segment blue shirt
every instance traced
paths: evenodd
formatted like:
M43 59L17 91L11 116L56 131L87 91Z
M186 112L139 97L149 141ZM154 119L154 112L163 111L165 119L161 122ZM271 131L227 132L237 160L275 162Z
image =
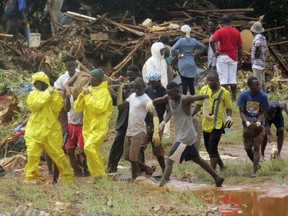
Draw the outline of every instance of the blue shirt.
M246 90L242 92L241 91L237 104L239 108L244 108L245 110L244 112L248 120L255 123L257 122L257 119L261 111L266 109L269 106L267 94L265 92L261 91L255 96L253 96L250 94L250 90ZM246 126L245 122L242 121L244 127L246 127ZM264 122L261 123L264 124Z
M179 54L183 55L183 57L179 57L178 64L179 73L183 76L189 78L193 78L196 76L197 72L196 64L194 59L193 54L196 49L198 49L199 54L203 54L205 52L206 48L204 45L194 38L190 38L184 37L186 38L180 38L174 45L171 50L173 56Z

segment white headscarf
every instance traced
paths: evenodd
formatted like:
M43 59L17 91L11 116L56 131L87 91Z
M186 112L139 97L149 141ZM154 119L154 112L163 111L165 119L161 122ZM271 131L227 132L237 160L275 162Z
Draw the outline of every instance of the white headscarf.
M190 34L191 30L190 26L186 25L184 25L181 27L181 31L185 33L186 33L186 37L189 38L190 38Z

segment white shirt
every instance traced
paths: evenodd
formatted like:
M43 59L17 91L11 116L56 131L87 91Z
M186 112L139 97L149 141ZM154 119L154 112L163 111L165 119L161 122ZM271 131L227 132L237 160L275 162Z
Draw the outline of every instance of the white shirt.
M145 92L144 94L140 96L136 96L136 93L132 93L127 100L129 103L129 111L128 126L126 134L128 136L133 136L141 132L145 132L146 134L146 127L145 118L147 114L146 105L148 101L152 101L151 100Z
M71 78L68 71L67 71L59 77L54 84L54 87L58 90L62 90L62 91L66 90L64 88L64 84ZM78 70L77 68L75 74L80 72L79 68Z
M77 125L79 124L83 124L83 112L75 112L74 109L74 101L73 97L70 97L70 101L71 107L70 111L68 113L68 122L69 124L73 124Z

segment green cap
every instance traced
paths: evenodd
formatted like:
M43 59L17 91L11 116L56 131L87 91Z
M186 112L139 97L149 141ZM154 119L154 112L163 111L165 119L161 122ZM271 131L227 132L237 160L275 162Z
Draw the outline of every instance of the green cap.
M97 68L99 69L93 69L90 73L90 74L95 76L100 80L98 81L102 82L104 75L104 73L101 69Z

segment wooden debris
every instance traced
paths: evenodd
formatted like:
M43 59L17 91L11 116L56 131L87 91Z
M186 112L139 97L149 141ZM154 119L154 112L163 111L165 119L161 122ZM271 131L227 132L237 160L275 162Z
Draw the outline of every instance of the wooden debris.
M90 34L90 40L95 41L108 41L109 39L108 33L101 33L103 32L100 33Z
M0 33L0 37L4 37L13 38L13 35L12 34L8 34Z
M175 6L158 5L154 5L155 11L165 11L169 19L164 22L157 22L157 20L152 20L152 25L145 26L141 24L137 24L134 16L129 16L129 11L126 11L123 16L116 19L109 18L108 13L94 17L84 15L68 11L65 15L72 17L74 21L69 25L64 27L49 39L41 43L41 46L34 51L42 55L38 68L46 68L43 59L47 56L51 58L54 55L74 55L81 63L81 69L85 66L84 70L88 72L97 66L103 68L108 76L117 77L131 62L141 67L150 55L150 48L153 42L157 42L162 35L169 35L172 43L174 38L181 36L180 26L186 23L190 23L192 27L191 37L194 37L201 41L207 42L210 36L208 32L208 20L212 18L219 20L224 13L232 16L232 25L240 29L249 29L254 21L260 20L250 14L255 10L252 8L242 8L220 9L209 3L205 7L199 4L194 9L175 4ZM243 44L243 55L245 64L250 64L250 58L251 38L253 41L253 36L249 30L243 30L246 32L242 39L250 41ZM22 56L21 49L16 49L5 43L5 47L18 56ZM274 41L269 47L288 43L285 41ZM268 31L276 31L285 27L281 26L265 30ZM55 70L55 68L48 66L48 69ZM287 64L283 60L282 64ZM61 73L64 69L59 70ZM151 17L154 17L152 12Z

